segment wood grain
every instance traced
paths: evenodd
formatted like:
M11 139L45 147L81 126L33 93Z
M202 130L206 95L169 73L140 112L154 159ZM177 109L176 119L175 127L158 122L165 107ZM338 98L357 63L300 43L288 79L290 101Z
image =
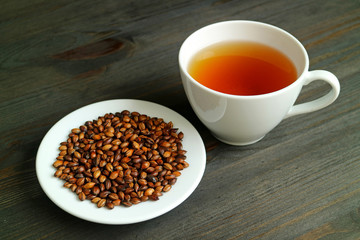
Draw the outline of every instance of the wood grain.
M270 1L264 0L146 1L83 1L14 0L2 1L0 11L0 226L0 239L271 239L322 239L347 240L360 239L359 221L360 183L360 83L359 79L360 53L360 2L356 0L338 0ZM79 219L61 210L46 197L37 180L35 170L36 153L44 134L62 117L80 107L102 100L127 98L142 99L167 106L184 116L197 128L205 143L207 154L207 165L203 179L193 194L181 205L160 217L142 223L116 226L96 224ZM217 141L199 121L188 103L180 79L177 58L179 48L187 36L199 28L214 22L235 19L256 20L276 25L290 32L304 44L310 57L310 70L326 69L338 76L342 91L335 103L317 112L286 119L262 140L256 144L244 147L231 146ZM312 100L330 90L326 84L315 82L304 88L296 103Z

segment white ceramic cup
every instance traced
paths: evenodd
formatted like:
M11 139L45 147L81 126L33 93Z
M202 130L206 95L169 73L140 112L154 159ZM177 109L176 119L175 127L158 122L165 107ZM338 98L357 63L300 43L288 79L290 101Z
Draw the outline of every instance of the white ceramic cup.
M308 55L302 44L293 36L280 28L260 22L238 20L221 22L209 25L198 30L189 36L182 45L179 52L179 64L182 81L187 97L194 111L203 124L207 127L216 138L223 142L233 145L246 145L254 143L260 140L270 131L280 123L282 119L299 114L307 113L321 109L335 101L339 94L340 90L339 82L335 75L327 71L322 70L308 71L309 65ZM195 53L210 45L220 42L237 40L262 43L281 51L293 62L296 68L298 77L296 81L284 88L267 94L245 96L222 93L203 86L191 77L188 72L189 62ZM306 85L315 80L323 80L330 84L332 88L329 93L315 100L300 104L294 105L303 85Z

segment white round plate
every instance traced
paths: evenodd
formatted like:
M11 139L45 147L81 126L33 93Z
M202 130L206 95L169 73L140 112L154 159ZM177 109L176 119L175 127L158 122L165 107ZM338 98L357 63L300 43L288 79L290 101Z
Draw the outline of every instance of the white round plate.
M206 162L206 156L204 144L197 130L183 117L169 108L150 102L139 100L124 99L122 100L111 100L95 103L81 108L69 114L56 123L48 132L43 139L39 147L36 158L36 171L38 179L42 188L48 197L58 206L67 212L77 217L93 222L108 224L127 224L139 222L151 219L159 216L171 210L176 207L189 197L198 185L204 173ZM187 150L186 156L189 167L182 170L182 175L178 177L177 181L170 191L165 193L156 201L149 200L130 207L118 206L111 210L105 208L97 208L96 204L92 203L88 200L80 201L77 195L69 189L63 187L64 181L54 177L55 169L52 165L59 153L58 147L61 142L66 141L71 130L82 125L89 120L93 120L108 113L114 113L123 111L124 110L135 111L149 116L162 118L167 122L172 121L175 127L184 133L183 144L184 150Z

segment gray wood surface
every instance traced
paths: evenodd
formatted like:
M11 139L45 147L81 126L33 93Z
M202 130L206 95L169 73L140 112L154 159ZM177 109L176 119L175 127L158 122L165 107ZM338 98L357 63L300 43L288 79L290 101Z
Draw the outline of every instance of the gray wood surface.
M302 239L360 239L360 78L360 4L359 0L330 0L276 1L256 0L230 1L226 0L200 1L177 0L173 1L72 1L15 0L1 1L0 15L0 239ZM46 132L62 117L80 107L102 100L127 98L142 99L164 105L182 114L198 129L206 145L207 163L204 177L195 192L183 203L171 211L157 218L137 224L113 226L92 223L77 218L58 208L45 194L38 183L35 171L35 156L40 143ZM338 76L342 90L337 101L325 109L313 113L286 119L260 142L246 147L237 147L224 144L216 140L196 117L187 100L180 80L177 58L179 48L187 36L199 28L211 23L234 19L256 20L276 25L290 32L304 44L310 56L310 69L326 69ZM328 91L329 87L322 83L314 83L304 88L298 102L308 101Z

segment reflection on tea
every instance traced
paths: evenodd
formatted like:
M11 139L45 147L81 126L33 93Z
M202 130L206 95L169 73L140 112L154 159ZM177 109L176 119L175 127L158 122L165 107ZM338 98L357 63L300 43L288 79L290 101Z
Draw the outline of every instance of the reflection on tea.
M193 56L189 64L188 72L197 82L211 89L224 93L235 95L258 95L273 92L281 89L293 83L297 78L297 74L295 66L288 57L279 51L269 46L254 42L248 42L236 41L234 42L223 42L212 45L201 50Z

